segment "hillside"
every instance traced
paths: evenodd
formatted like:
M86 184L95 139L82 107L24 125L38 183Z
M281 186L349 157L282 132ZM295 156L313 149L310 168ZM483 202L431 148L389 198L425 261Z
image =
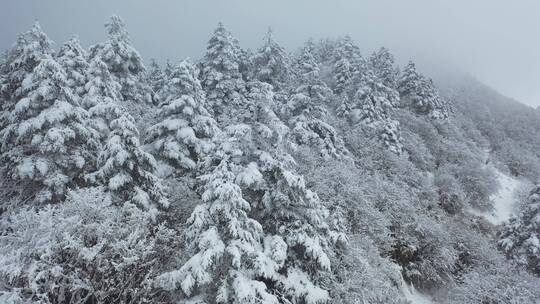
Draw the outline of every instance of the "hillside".
M162 67L153 60L147 67L132 43L122 19L114 15L106 26L108 39L85 49L73 38L56 49L38 24L20 35L0 64L1 211L0 216L0 303L269 303L535 303L540 297L540 186L533 186L540 176L540 112L501 95L472 78L458 75L451 81L432 81L411 62L398 68L390 51L384 48L366 56L349 36L307 43L299 50L287 52L269 30L259 50L248 50L220 23L210 37L206 51L197 62L173 60Z

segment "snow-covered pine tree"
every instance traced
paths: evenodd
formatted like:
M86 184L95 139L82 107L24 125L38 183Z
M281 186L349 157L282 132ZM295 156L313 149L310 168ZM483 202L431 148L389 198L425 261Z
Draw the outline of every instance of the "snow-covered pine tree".
M90 123L93 128L97 130L102 144L104 145L111 131L110 126L111 121L121 116L124 110L119 105L122 99L121 86L116 81L110 73L106 64L98 57L94 57L89 64L89 68L87 72L87 82L85 86L85 93L81 103L84 108L90 113Z
M108 67L110 72L118 83L121 85L121 95L126 108L130 113L136 117L141 116L152 102L151 87L146 81L146 70L141 57L132 45L127 30L123 21L119 16L112 16L110 22L106 24L108 35L108 40L91 47L89 54L90 60L98 56Z
M293 142L297 144L311 146L318 150L321 156L325 158L334 157L339 157L349 154L342 140L333 127L324 121L326 116L326 109L322 104L333 95L331 91L319 77L319 67L312 53L313 45L309 43L303 48L299 57L296 61L297 87L295 91L290 97L286 105L282 110L286 119L291 127L291 134Z
M354 82L357 89L353 100L346 106L351 108L348 112L345 107L341 109L341 114L348 114L352 123L359 123L370 124L387 119L395 105L399 104L399 95L397 91L391 88L386 86L380 78L378 78L372 70L366 70L358 77L356 77Z
M166 76L164 72L160 66L155 59L151 59L150 62L148 70L148 81L150 82L153 92L156 92L160 90L163 86L166 80Z
M365 64L365 60L361 55L358 47L357 47L349 36L345 36L337 41L333 56L333 62L334 88L334 92L337 94L345 93L353 78L359 73L361 73Z
M126 112L113 105L110 114L117 117L111 120L109 127L111 131L105 144L99 156L98 170L86 176L90 181L104 184L112 195L113 199L116 203L130 202L155 215L159 207L166 208L169 204L159 178L154 175L157 166L154 158L143 150L139 141L139 133L135 125L134 119Z
M2 102L0 110L0 129L5 127L13 110L15 105L25 95L25 90L23 87L23 82L39 63L41 59L53 53L51 46L52 42L42 30L38 22L36 22L29 31L19 34L16 42L11 49L7 51L6 56L2 65L0 81L0 101Z
M381 122L380 135L380 139L386 148L390 151L394 153L400 155L403 151L403 145L401 141L401 133L398 121L390 118Z
M86 72L89 66L87 59L87 53L81 45L78 39L74 37L63 44L56 56L56 61L60 64L67 74L67 79L66 79L69 89L70 87L78 100L82 97L85 92L84 87L86 83Z
M318 104L328 99L332 92L320 78L320 68L313 54L314 48L313 42L308 41L301 52L295 63L295 73L297 77L296 81L297 83L296 93L302 93L306 95L316 103Z
M395 67L395 63L394 56L390 53L388 49L381 47L378 51L373 53L369 60L370 67L371 67L377 77L382 80L383 84L388 87L393 89L397 89L399 74L399 70Z
M243 100L242 95L245 90L245 85L240 71L241 59L241 51L237 41L232 36L225 28L222 23L219 23L208 43L206 54L202 63L201 78L201 84L206 92L209 105L208 110L210 110L215 114L215 118L219 121L222 113L228 108L240 105Z
M527 200L518 215L511 218L509 222L505 224L500 233L499 247L507 256L526 268L536 275L540 277L540 184L536 184L530 192Z
M196 297L202 301L224 303L286 303L290 302L319 303L329 300L328 293L315 283L314 279L330 269L328 251L341 235L328 228L326 221L328 213L316 194L307 189L302 178L286 168L293 161L283 150L283 132L286 128L271 110L271 88L268 84L253 82L248 87L248 99L255 107L250 121L228 126L222 134L216 152L213 156L215 165L201 179L205 184L203 197L204 203L197 206L188 222L188 237L192 242L194 254L179 270L166 273L157 280L157 284L167 289L181 288L187 297Z
M283 89L287 85L291 78L291 61L288 55L285 51L274 39L272 30L269 29L263 40L264 44L253 57L253 61L255 72L255 76L258 80L272 85L278 91Z
M109 71L107 65L102 61L100 57L94 57L90 62L86 75L85 92L81 104L85 109L89 109L101 103L111 104L116 103L116 104L120 103L122 99L121 90L121 86L114 78Z
M399 83L398 88L401 98L402 106L410 108L417 113L430 116L435 119L444 119L448 117L450 112L449 105L439 95L431 79L428 79L419 73L416 68L415 64L412 61L407 64L402 73Z
M150 128L146 140L151 145L155 155L160 159L164 160L177 169L190 170L194 169L201 156L209 152L212 147L212 138L217 131L217 124L205 108L205 94L197 77L197 70L195 66L187 61L183 61L173 69L168 81L158 92L162 99L159 109L159 115L158 122Z
M26 76L21 87L24 95L16 104L12 112L6 128L1 131L1 137L3 141L2 158L10 178L19 181L24 188L25 194L35 195L37 202L57 202L63 199L68 188L75 187L84 183L83 173L90 171L94 164L94 156L99 145L96 132L87 126L88 112L76 105L75 98L66 80L67 74L51 55L45 55L32 73Z
M341 106L337 109L339 115L347 117L352 124L362 124L375 130L379 133L379 138L388 149L393 152L399 154L402 152L402 145L400 141L399 123L390 116L395 106L399 105L399 93L394 89L385 85L382 79L378 77L372 69L365 69L363 73L356 76L354 82L358 88L351 102L345 98Z

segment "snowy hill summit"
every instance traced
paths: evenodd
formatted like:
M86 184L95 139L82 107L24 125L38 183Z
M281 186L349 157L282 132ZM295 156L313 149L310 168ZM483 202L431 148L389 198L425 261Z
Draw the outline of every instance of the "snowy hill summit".
M216 27L199 61L174 60L161 67L155 60L146 67L121 18L114 15L106 25L108 39L86 49L74 38L55 48L38 23L22 34L0 60L0 303L280 303L284 304L357 303L537 303L540 298L540 184L540 112L502 96L478 81L463 77L459 81L433 82L411 62L398 67L390 50L383 48L365 55L349 36L317 41L308 40L300 50L286 51L270 30L256 51L246 50L222 23Z

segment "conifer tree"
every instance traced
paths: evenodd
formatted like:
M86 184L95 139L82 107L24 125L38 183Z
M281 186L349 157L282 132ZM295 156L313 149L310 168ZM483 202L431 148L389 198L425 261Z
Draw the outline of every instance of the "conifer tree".
M155 59L151 59L149 66L148 77L148 81L150 82L153 92L156 92L160 90L164 84L166 75Z
M79 40L76 38L72 38L63 44L56 56L56 60L66 72L67 76L66 80L69 88L71 88L77 99L81 98L85 91L84 87L86 83L86 72L89 66L87 59L86 51L80 44Z
M335 84L334 89L334 93L339 94L344 93L351 84L353 77L362 72L363 66L365 65L363 57L362 57L358 48L349 36L345 36L344 38L339 39L334 50L333 58L333 71Z
M205 109L205 94L197 77L197 70L191 63L184 61L172 70L169 80L159 92L163 102L159 105L159 122L150 128L146 142L150 143L156 156L166 161L171 165L179 169L190 170L194 169L201 156L209 152L212 146L212 137L216 132L217 126L215 122Z
M264 39L264 44L255 55L253 61L255 68L255 75L258 80L270 84L276 88L276 90L281 90L289 81L291 77L291 61L288 55L285 51L274 39L273 34L271 29L269 29Z
M419 114L428 115L433 118L438 119L444 119L448 117L450 111L448 105L439 95L431 79L426 78L418 72L414 63L410 61L404 69L398 87L402 102L402 106L408 107Z
M320 78L320 68L313 54L314 48L313 43L309 41L303 49L296 61L295 68L297 76L297 83L296 93L302 93L307 96L316 103L320 103L329 98L332 92Z
M159 207L167 208L169 204L160 181L154 174L156 167L156 163L154 158L143 150L139 141L139 133L135 125L134 119L124 111L114 107L109 113L117 117L111 120L109 127L111 131L109 135L106 143L99 156L98 166L98 170L92 173L87 176L90 181L104 184L112 195L114 201L118 203L130 202L155 215Z
M253 83L249 86L248 98L254 106L254 115L243 123L229 125L221 135L217 149L213 156L216 164L201 178L204 182L203 204L197 206L188 222L188 236L192 243L193 256L178 270L163 274L157 281L160 286L169 289L181 288L187 297L197 296L208 302L231 303L282 303L293 302L318 303L328 301L328 292L315 284L312 278L330 269L329 251L342 236L331 230L326 223L328 213L316 194L307 189L304 180L287 167L292 165L291 158L283 151L284 127L272 110L270 88L267 84Z
M233 107L242 103L242 95L245 90L245 85L240 71L241 51L236 40L232 36L225 28L222 23L219 23L217 28L208 42L207 51L202 64L201 77L201 83L206 92L209 105L209 110L213 111L219 121L220 116L223 112L225 107Z
M499 248L506 253L507 256L526 268L536 275L540 277L540 184L536 184L530 192L526 202L517 216L512 217L508 223L506 223L500 233Z
M393 89L397 89L399 73L398 69L395 67L395 63L394 56L390 53L388 49L381 47L378 51L373 53L369 59L369 63L375 74L382 82L386 86Z
M76 105L75 98L66 80L67 74L50 54L40 59L39 65L24 79L22 88L25 95L16 104L6 128L2 130L1 135L3 142L2 158L7 167L9 176L22 184L29 194L35 195L38 202L57 202L63 199L68 188L83 184L83 174L92 169L94 162L94 155L98 146L97 135L94 130L87 127L88 112Z
M109 71L107 66L99 57L95 57L90 61L87 73L85 88L85 93L81 103L85 109L89 109L99 104L104 103L109 104L121 102L122 98L120 91L121 91L121 86L114 78Z
M0 110L0 129L5 127L13 110L15 105L25 94L25 90L23 87L23 82L33 71L36 66L40 63L41 59L53 53L51 45L52 43L47 36L42 30L38 22L36 22L29 31L18 35L17 40L13 47L7 52L4 62L0 71L2 77L0 79L0 99L2 102Z
M110 72L118 83L121 85L121 95L126 108L137 117L141 116L152 100L150 85L144 81L146 78L146 70L141 57L132 45L127 30L123 21L119 16L112 16L110 22L106 24L108 35L108 41L98 44L90 48L90 60L99 57L108 67Z
M384 85L381 79L380 79L370 70L366 70L355 82L358 87L354 96L354 99L350 102L346 100L346 105L342 106L341 114L348 114L353 123L360 123L371 124L389 118L390 113L394 107L399 103L399 94L393 89Z

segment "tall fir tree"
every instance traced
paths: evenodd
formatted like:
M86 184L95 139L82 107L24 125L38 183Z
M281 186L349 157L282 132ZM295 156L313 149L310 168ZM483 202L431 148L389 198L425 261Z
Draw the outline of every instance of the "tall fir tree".
M159 108L159 122L151 127L145 142L150 144L155 155L160 159L164 160L177 169L186 170L193 170L202 156L210 152L212 147L212 138L217 131L217 124L205 108L206 101L205 94L197 77L197 70L195 66L187 61L183 61L172 70L168 80L158 93L163 98Z
M393 89L397 89L398 82L399 78L399 70L395 66L395 61L393 56L387 48L381 47L378 51L373 53L369 59L369 63L376 76L381 80L384 85L388 87Z
M98 170L86 176L91 182L104 184L110 192L114 202L121 204L127 202L132 203L147 211L154 216L158 213L158 208L167 208L169 203L160 180L154 173L157 167L155 159L148 153L143 150L139 141L139 134L133 118L123 110L113 106L108 113L112 115L109 126L111 131L99 156L98 165Z
M56 59L57 61L67 73L67 78L66 80L68 85L72 90L78 102L85 92L84 87L86 83L86 73L89 66L86 50L81 45L78 39L74 37L64 43L56 55Z
M291 61L288 55L283 48L274 39L272 30L270 28L263 40L264 44L253 57L253 62L255 69L255 76L258 80L272 85L277 90L282 90L289 82L291 78Z
M357 74L361 73L365 65L365 59L362 57L358 47L357 47L349 36L345 36L337 41L334 51L332 66L333 64L334 86L334 93L339 94L346 93L353 80Z
M218 120L226 108L240 105L243 100L242 95L245 91L245 84L240 71L241 59L241 51L237 41L225 28L222 23L219 23L208 43L207 51L202 64L201 75L201 83L207 94L207 99L209 103L209 108L216 116Z
M158 284L167 289L180 288L188 298L196 296L207 302L230 303L282 303L293 302L318 303L330 300L328 292L315 284L314 278L331 269L329 254L341 235L329 228L326 222L328 213L318 197L306 187L304 180L290 169L292 158L286 154L283 148L287 129L272 110L272 97L270 86L263 83L251 83L248 87L248 98L254 106L252 119L227 126L221 136L210 163L214 163L201 178L204 183L203 204L197 206L188 222L188 237L192 242L193 255L180 269L163 274L158 280Z
M536 275L540 277L540 184L536 184L530 192L528 197L519 214L511 218L509 222L505 224L499 234L499 247L507 256L526 268Z
M1 131L3 142L2 158L7 167L8 174L11 178L19 181L27 194L35 195L37 202L59 202L65 197L67 189L84 184L84 173L92 170L94 163L94 156L98 147L98 140L96 132L87 125L88 113L77 105L73 94L66 80L67 74L50 54L41 59L37 67L23 81L24 96L16 104L6 128Z
M0 99L2 102L0 110L0 129L4 128L8 122L15 105L25 94L25 88L23 88L23 82L33 71L36 66L40 63L41 59L53 53L52 42L42 30L38 22L36 22L29 31L19 34L16 42L11 49L7 51L5 59L2 65L0 81Z
M117 16L112 16L110 20L106 25L108 36L108 40L91 47L89 52L90 60L98 56L108 67L110 72L118 83L121 85L121 94L125 108L129 110L131 114L138 118L138 119L146 113L149 106L152 102L152 91L150 85L145 81L146 77L146 70L141 57L132 44L126 27L122 19Z
M407 107L419 114L427 115L435 119L446 119L449 115L450 109L448 103L441 98L435 87L432 80L426 78L418 72L414 63L413 62L409 62L403 71L399 83L398 88L401 98L402 106Z

